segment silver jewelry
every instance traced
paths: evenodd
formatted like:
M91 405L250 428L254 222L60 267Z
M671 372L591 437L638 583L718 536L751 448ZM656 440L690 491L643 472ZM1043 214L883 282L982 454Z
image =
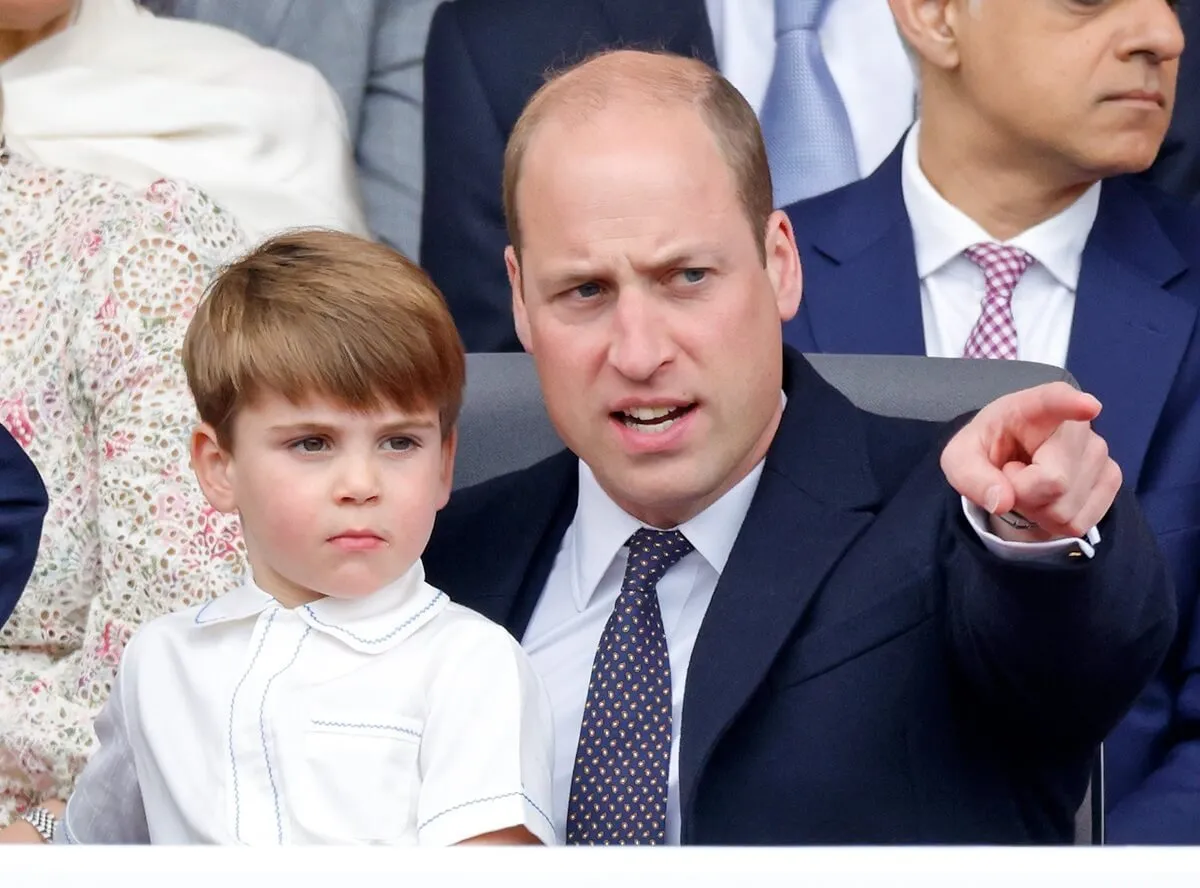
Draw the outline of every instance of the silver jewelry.
M31 824L46 843L54 843L55 835L58 821L51 812L42 807L34 807L25 811L21 816L24 820Z
M1023 530L1037 529L1040 526L1025 517L1015 510L1011 510L1003 514L997 514L997 518L1014 529Z

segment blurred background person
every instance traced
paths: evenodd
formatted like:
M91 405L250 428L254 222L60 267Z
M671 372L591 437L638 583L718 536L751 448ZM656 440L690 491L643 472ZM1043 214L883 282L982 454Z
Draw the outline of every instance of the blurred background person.
M132 0L0 0L0 79L6 94L5 132L10 147L47 165L107 176L139 189L162 177L192 183L235 217L252 241L293 226L320 225L362 234L366 231L344 117L335 93L314 68L223 28L156 17Z
M145 6L161 14L193 19L227 27L312 64L324 75L338 95L344 108L369 230L375 238L415 259L418 255L423 168L422 159L423 59L431 18L439 0L152 0L143 0Z
M550 70L560 68L597 49L619 46L659 48L701 59L720 70L751 104L762 125L769 155L777 208L869 175L884 161L916 116L916 78L885 2L878 0L570 0L452 0L436 9L425 54L425 181L422 217L421 261L448 299L469 351L518 351L502 254L507 241L503 220L501 175L504 146L520 110ZM1184 100L1178 127L1168 138L1169 168L1150 171L1155 180L1193 197L1200 191L1200 102ZM1189 29L1200 25L1194 9ZM206 0L230 5L234 0Z
M215 270L243 252L247 241L231 215L192 187L163 179L139 190L93 175L48 167L4 147L0 166L0 421L39 469L50 497L33 574L12 615L0 631L0 826L33 801L66 796L94 745L92 721L107 697L125 641L142 620L207 599L235 583L242 572L242 548L236 523L206 507L189 468L187 452L194 413L179 354L186 325Z

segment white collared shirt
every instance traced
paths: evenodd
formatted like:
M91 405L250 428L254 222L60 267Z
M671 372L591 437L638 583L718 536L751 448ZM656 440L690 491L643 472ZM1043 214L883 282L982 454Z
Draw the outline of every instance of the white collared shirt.
M981 226L939 194L922 171L918 158L919 124L913 126L903 147L902 174L903 197L912 226L918 276L921 283L921 302L926 354L935 357L961 357L970 333L979 318L985 291L984 272L962 253L975 243L995 241ZM1065 367L1083 252L1098 210L1102 183L1097 182L1065 210L1003 243L1025 250L1035 258L1013 291L1012 310L1018 337L1018 359Z
M578 500L574 518L565 533L543 590L521 642L548 691L555 724L552 814L557 842L565 842L567 811L581 725L595 652L621 588L628 554L627 539L644 524L620 508L600 486L590 468L580 460L578 467ZM668 648L672 696L672 727L666 819L666 843L680 844L679 756L685 688L691 656L702 622L761 479L764 464L761 460L742 480L702 512L677 528L695 548L660 578L657 591ZM1010 543L989 532L985 511L962 498L963 513L987 549L999 557L1015 561L1056 561L1076 547L1090 559L1101 537L1094 527L1085 540L1061 540L1042 543Z
M867 176L890 154L915 116L916 78L885 0L835 0L818 31L824 56L847 111L861 175ZM776 39L774 0L705 0L720 71L742 93L756 112L760 113L774 64Z
M96 726L101 743L71 795L61 832L67 842L274 844L345 843L445 845L519 824L546 843L554 842L549 813L553 732L546 695L522 650L506 631L427 585L419 560L400 580L359 600L324 599L288 610L250 581L219 599L151 621L139 630L126 649L112 694Z

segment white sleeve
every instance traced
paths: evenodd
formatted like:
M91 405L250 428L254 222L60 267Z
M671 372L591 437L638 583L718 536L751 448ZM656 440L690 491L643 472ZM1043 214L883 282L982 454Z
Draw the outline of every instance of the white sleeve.
M553 727L548 696L520 644L498 625L481 623L471 629L471 643L439 669L429 696L431 703L426 718L420 753L421 782L417 812L420 845L449 845L499 829L522 825L544 844L554 844L555 835L550 813L553 748Z
M979 537L984 546L996 557L1011 561L1039 562L1050 564L1059 563L1065 560L1064 556L1073 551L1080 551L1089 559L1094 558L1095 548L1100 543L1100 533L1096 527L1091 528L1084 538L1066 538L1043 542L1013 542L1005 540L994 534L989 529L986 511L966 498L962 497L963 510L968 522Z
M134 762L134 754L123 700L126 674L134 668L129 658L133 643L126 646L111 693L93 725L100 744L78 779L55 837L57 844L150 844L150 836Z

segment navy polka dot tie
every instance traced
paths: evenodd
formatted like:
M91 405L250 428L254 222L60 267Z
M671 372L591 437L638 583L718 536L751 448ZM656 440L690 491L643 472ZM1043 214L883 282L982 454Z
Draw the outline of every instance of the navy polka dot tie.
M668 778L672 731L672 698L668 650L656 588L665 572L693 549L681 532L640 529L628 539L629 554L622 588L602 634L594 660L582 722L568 808L566 844L664 844Z

